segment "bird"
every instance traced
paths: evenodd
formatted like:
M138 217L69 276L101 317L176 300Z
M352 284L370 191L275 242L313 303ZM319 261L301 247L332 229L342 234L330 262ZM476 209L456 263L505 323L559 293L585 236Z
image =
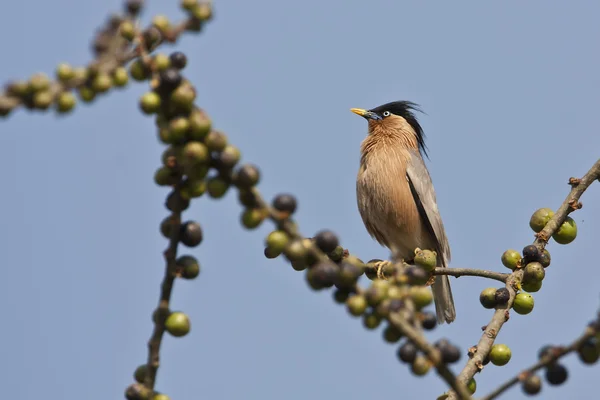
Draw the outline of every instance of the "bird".
M377 242L391 251L393 259L401 259L408 263L413 262L416 249L429 249L437 252L436 263L438 267L446 268L451 259L451 251L443 223L438 208L434 187L423 157L428 158L424 132L415 115L415 111L422 112L419 105L410 101L393 101L368 110L359 108L351 108L352 112L368 120L368 133L362 142L360 148L360 161L356 184L356 195L359 212L366 230ZM456 312L448 275L437 275L432 285L432 290L436 312L437 324L450 323L456 319Z

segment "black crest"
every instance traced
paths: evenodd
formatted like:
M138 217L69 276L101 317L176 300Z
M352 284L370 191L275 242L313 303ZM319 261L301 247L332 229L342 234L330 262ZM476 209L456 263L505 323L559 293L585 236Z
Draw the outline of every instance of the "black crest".
M419 148L424 155L428 158L427 149L425 143L425 135L413 111L423 112L420 108L418 104L408 101L397 101L393 102L390 102L369 110L377 114L383 118L383 114L386 110L395 115L403 117L413 129L415 131Z

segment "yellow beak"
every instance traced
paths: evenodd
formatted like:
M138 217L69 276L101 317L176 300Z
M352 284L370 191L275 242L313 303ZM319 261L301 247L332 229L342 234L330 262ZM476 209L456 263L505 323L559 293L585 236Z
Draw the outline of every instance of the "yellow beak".
M367 114L367 110L358 108L351 108L350 111L358 115L363 117Z

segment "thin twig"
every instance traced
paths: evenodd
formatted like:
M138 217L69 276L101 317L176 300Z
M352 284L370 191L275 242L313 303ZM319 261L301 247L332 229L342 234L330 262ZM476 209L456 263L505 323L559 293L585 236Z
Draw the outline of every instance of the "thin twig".
M493 400L510 388L534 373L539 370L553 363L559 359L572 352L576 351L589 339L595 336L596 330L591 327L588 327L583 334L569 345L565 347L557 347L540 359L540 361L511 378L489 394L479 399L480 400Z
M433 275L448 275L453 276L457 278L463 276L473 276L486 278L502 282L506 282L506 281L510 274L492 271L476 269L464 268L437 268L433 271Z
M177 247L180 239L181 217L180 204L181 200L180 196L175 196L175 202L173 211L170 217L171 231L168 248L163 252L165 263L165 272L161 286L160 296L158 306L153 316L154 324L153 334L148 342L148 359L147 361L148 373L145 378L144 385L149 389L153 391L155 386L156 376L160 363L160 349L165 330L165 319L169 312L171 294L176 276L175 273L176 267ZM178 191L181 185L181 177L173 190Z
M459 375L458 380L465 384L478 372L483 369L483 360L487 357L498 334L503 325L508 319L508 311L512 305L516 293L515 288L519 288L523 273L522 268L510 274L506 281L506 286L510 293L510 297L505 309L497 309L494 314L490 322L485 329L478 343L475 347L471 357ZM581 196L590 185L596 180L600 178L600 158L580 180L570 180L572 188L569 194L554 215L546 225L543 230L536 234L536 239L534 243L540 250L544 249L550 237L555 233L565 220L569 213L581 207L578 201ZM450 391L448 400L455 400L457 397L455 391Z

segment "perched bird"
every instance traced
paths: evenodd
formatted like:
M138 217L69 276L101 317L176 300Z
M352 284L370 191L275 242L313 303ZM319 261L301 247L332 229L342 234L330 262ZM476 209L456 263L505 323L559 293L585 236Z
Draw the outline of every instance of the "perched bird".
M446 267L452 256L441 217L439 213L434 189L429 173L422 156L427 156L424 132L412 111L420 111L417 104L407 101L396 101L368 110L354 108L350 110L368 120L368 134L361 144L361 155L356 187L358 207L364 224L370 235L382 245L390 249L393 257L410 263L414 260L416 248L433 250L437 252L437 266ZM454 321L456 314L449 280L447 275L437 275L432 287L438 324Z

